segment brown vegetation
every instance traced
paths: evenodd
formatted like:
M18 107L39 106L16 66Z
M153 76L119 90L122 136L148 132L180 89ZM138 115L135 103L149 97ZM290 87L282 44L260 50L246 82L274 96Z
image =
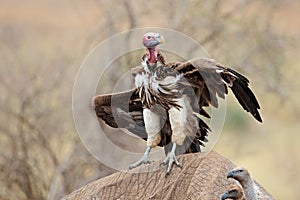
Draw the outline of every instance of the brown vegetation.
M1 2L0 11L0 114L0 144L1 148L0 159L0 199L57 199L91 181L116 171L105 166L91 156L82 145L74 127L71 109L73 83L79 65L90 50L100 42L116 33L136 27L154 26L171 28L189 35L205 47L213 58L234 68L249 77L262 107L263 125L255 125L234 103L228 105L227 120L216 149L239 165L245 166L262 185L277 199L300 199L299 156L299 122L300 108L298 91L300 86L298 81L299 77L299 4L295 1L242 1L238 0L226 1L215 0L209 1L198 0L192 1L131 1L121 0L117 2L106 0L70 1L54 1L50 0L34 1L5 0ZM122 132L113 130L112 141L121 147L132 148L126 141L126 137ZM122 74L111 72L107 75L111 81L102 86L97 93L110 92L111 86ZM140 58L124 59L122 66L132 67ZM135 146L145 146L142 142ZM101 146L101 140L96 143Z

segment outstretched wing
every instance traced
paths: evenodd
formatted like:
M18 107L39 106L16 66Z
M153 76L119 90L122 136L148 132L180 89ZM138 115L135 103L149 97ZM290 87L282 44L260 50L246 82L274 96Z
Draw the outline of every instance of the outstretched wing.
M249 87L249 83L248 79L232 69L225 67L211 59L202 58L198 58L182 63L170 63L165 65L176 70L184 75L186 81L183 81L182 84L186 84L192 87L197 97L197 101L193 101L193 106L197 112L206 117L211 117L202 107L211 106L218 107L218 97L223 98L228 94L228 86L232 90L235 96L244 109L252 114L258 121L262 122L258 109L260 108L255 96ZM94 98L94 104L96 113L99 119L103 120L108 125L115 128L124 128L144 139L147 140L147 134L145 130L143 115L143 107L137 89L134 89L124 92L105 95L99 95ZM208 141L206 138L210 129L206 123L202 119L198 118L199 125L199 129L196 134L196 138L191 138L187 137L183 146L185 153L200 152L200 145L204 146L204 143ZM170 150L170 145L172 132L170 122L167 115L161 119L164 124L161 131L161 142L158 146L164 146L166 155Z
M138 93L138 89L133 89L128 91L117 93L96 96L93 100L95 111L100 123L101 119L102 120L111 127L116 128L124 128L145 140L147 140L147 134L145 128L143 116L143 108L141 100ZM161 118L163 125L161 132L161 142L157 145L165 147L165 153L167 154L170 150L168 145L171 141L171 136L172 134L170 122L167 115L162 115ZM191 152L193 147L187 149ZM195 150L192 152L196 152Z
M143 117L143 109L142 104L136 89L133 89L128 91L123 92L104 95L99 95L95 97L93 101L96 114L98 118L103 120L106 124L114 128L124 128L146 140L147 136L145 129Z
M229 68L223 66L212 59L202 58L198 58L191 60L184 63L174 63L172 67L178 71L179 73L183 73L185 78L192 87L195 88L194 91L197 96L198 100L198 105L200 110L200 114L209 117L209 115L203 109L203 107L211 105L218 108L218 97L222 98L224 99L226 94L228 94L228 87L231 89L241 106L248 112L250 112L253 117L260 122L262 122L262 120L258 110L260 109L259 104L255 96L249 87L249 80L245 77L237 72Z

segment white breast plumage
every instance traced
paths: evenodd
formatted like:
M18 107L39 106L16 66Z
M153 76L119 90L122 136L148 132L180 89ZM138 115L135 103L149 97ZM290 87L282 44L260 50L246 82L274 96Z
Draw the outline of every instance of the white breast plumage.
M142 74L137 74L135 77L135 84L136 88L138 88L142 86L147 86L148 88L149 78L149 74L147 74L143 72Z
M169 95L178 93L177 84L180 80L182 77L182 75L171 76L167 76L161 80L157 78L157 76L155 72L154 76L151 77L150 81L151 85L150 86L155 92L159 94L160 93L167 94Z
M151 89L152 90L157 94L161 93L168 94L173 94L179 92L176 88L176 84L180 81L183 75L182 74L178 74L175 76L167 76L162 79L158 76L157 72L150 72L150 71L147 65L146 61L142 61L142 65L144 69L144 72L140 74L137 74L135 78L135 86L138 88L143 86L145 90Z
M136 74L135 79L135 85L137 88L142 87L140 86L148 87L149 84L150 72L149 68L148 68L146 60L143 60L141 63L141 64L143 67L144 71L140 74Z

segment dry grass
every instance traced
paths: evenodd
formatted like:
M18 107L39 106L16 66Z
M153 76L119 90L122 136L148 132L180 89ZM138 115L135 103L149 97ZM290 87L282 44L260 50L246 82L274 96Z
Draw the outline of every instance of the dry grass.
M10 76L10 72L17 73L14 69L18 69L20 73L36 74L41 79L37 79L37 84L43 84L54 77L58 77L61 72L58 68L63 68L65 73L63 85L54 93L51 101L45 103L42 99L41 104L49 104L51 108L62 111L57 114L64 119L61 130L64 130L64 137L57 140L52 138L51 146L58 156L59 161L63 161L73 147L74 134L74 130L71 109L71 93L76 72L87 51L111 34L110 30L99 30L99 23L105 24L108 10L104 10L101 6L110 2L105 0L101 1L28 1L1 1L0 12L0 31L4 34L0 44L3 63L2 71L4 76ZM277 199L300 199L299 189L300 185L300 158L299 154L300 128L298 120L300 115L299 90L300 60L298 55L300 50L295 41L294 48L286 48L287 61L281 65L280 71L283 75L283 93L282 97L275 92L260 88L261 78L251 77L252 85L262 105L262 115L265 122L260 125L250 118L242 119L241 123L246 123L240 128L235 123L240 116L240 111L233 110L237 105L229 106L226 124L222 135L215 148L221 154L231 159L235 163L249 169L255 178L259 182ZM273 22L272 24L279 33L297 38L300 33L299 3L295 1L275 9ZM157 23L147 21L147 15L141 18L145 25L158 26L167 26L164 18L160 18ZM115 33L128 28L127 23L116 21L122 25L113 28ZM14 83L20 85L24 84L25 80L16 79ZM92 177L92 171L87 170L87 177ZM49 177L54 169L47 169ZM62 138L66 144L60 144ZM72 142L68 142L68 138L72 138ZM188 35L193 33L185 30ZM19 87L11 86L12 90ZM25 68L21 65L26 62ZM16 90L11 93L21 92ZM1 143L6 143L4 138ZM119 9L112 7L109 9ZM17 67L13 67L15 63ZM51 177L47 179L51 181Z

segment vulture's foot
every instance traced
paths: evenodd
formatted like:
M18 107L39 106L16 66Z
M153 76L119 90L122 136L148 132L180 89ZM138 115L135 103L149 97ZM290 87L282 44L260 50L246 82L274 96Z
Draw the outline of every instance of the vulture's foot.
M129 166L129 169L132 169L137 167L143 164L149 164L152 162L148 160L149 154L151 149L152 148L148 146L142 158L137 161Z
M179 167L182 168L182 167L178 161L175 154L176 147L176 143L173 143L172 149L170 153L167 156L161 163L160 165L164 165L168 164L167 173L166 171L166 176L169 175L172 169L173 163Z

